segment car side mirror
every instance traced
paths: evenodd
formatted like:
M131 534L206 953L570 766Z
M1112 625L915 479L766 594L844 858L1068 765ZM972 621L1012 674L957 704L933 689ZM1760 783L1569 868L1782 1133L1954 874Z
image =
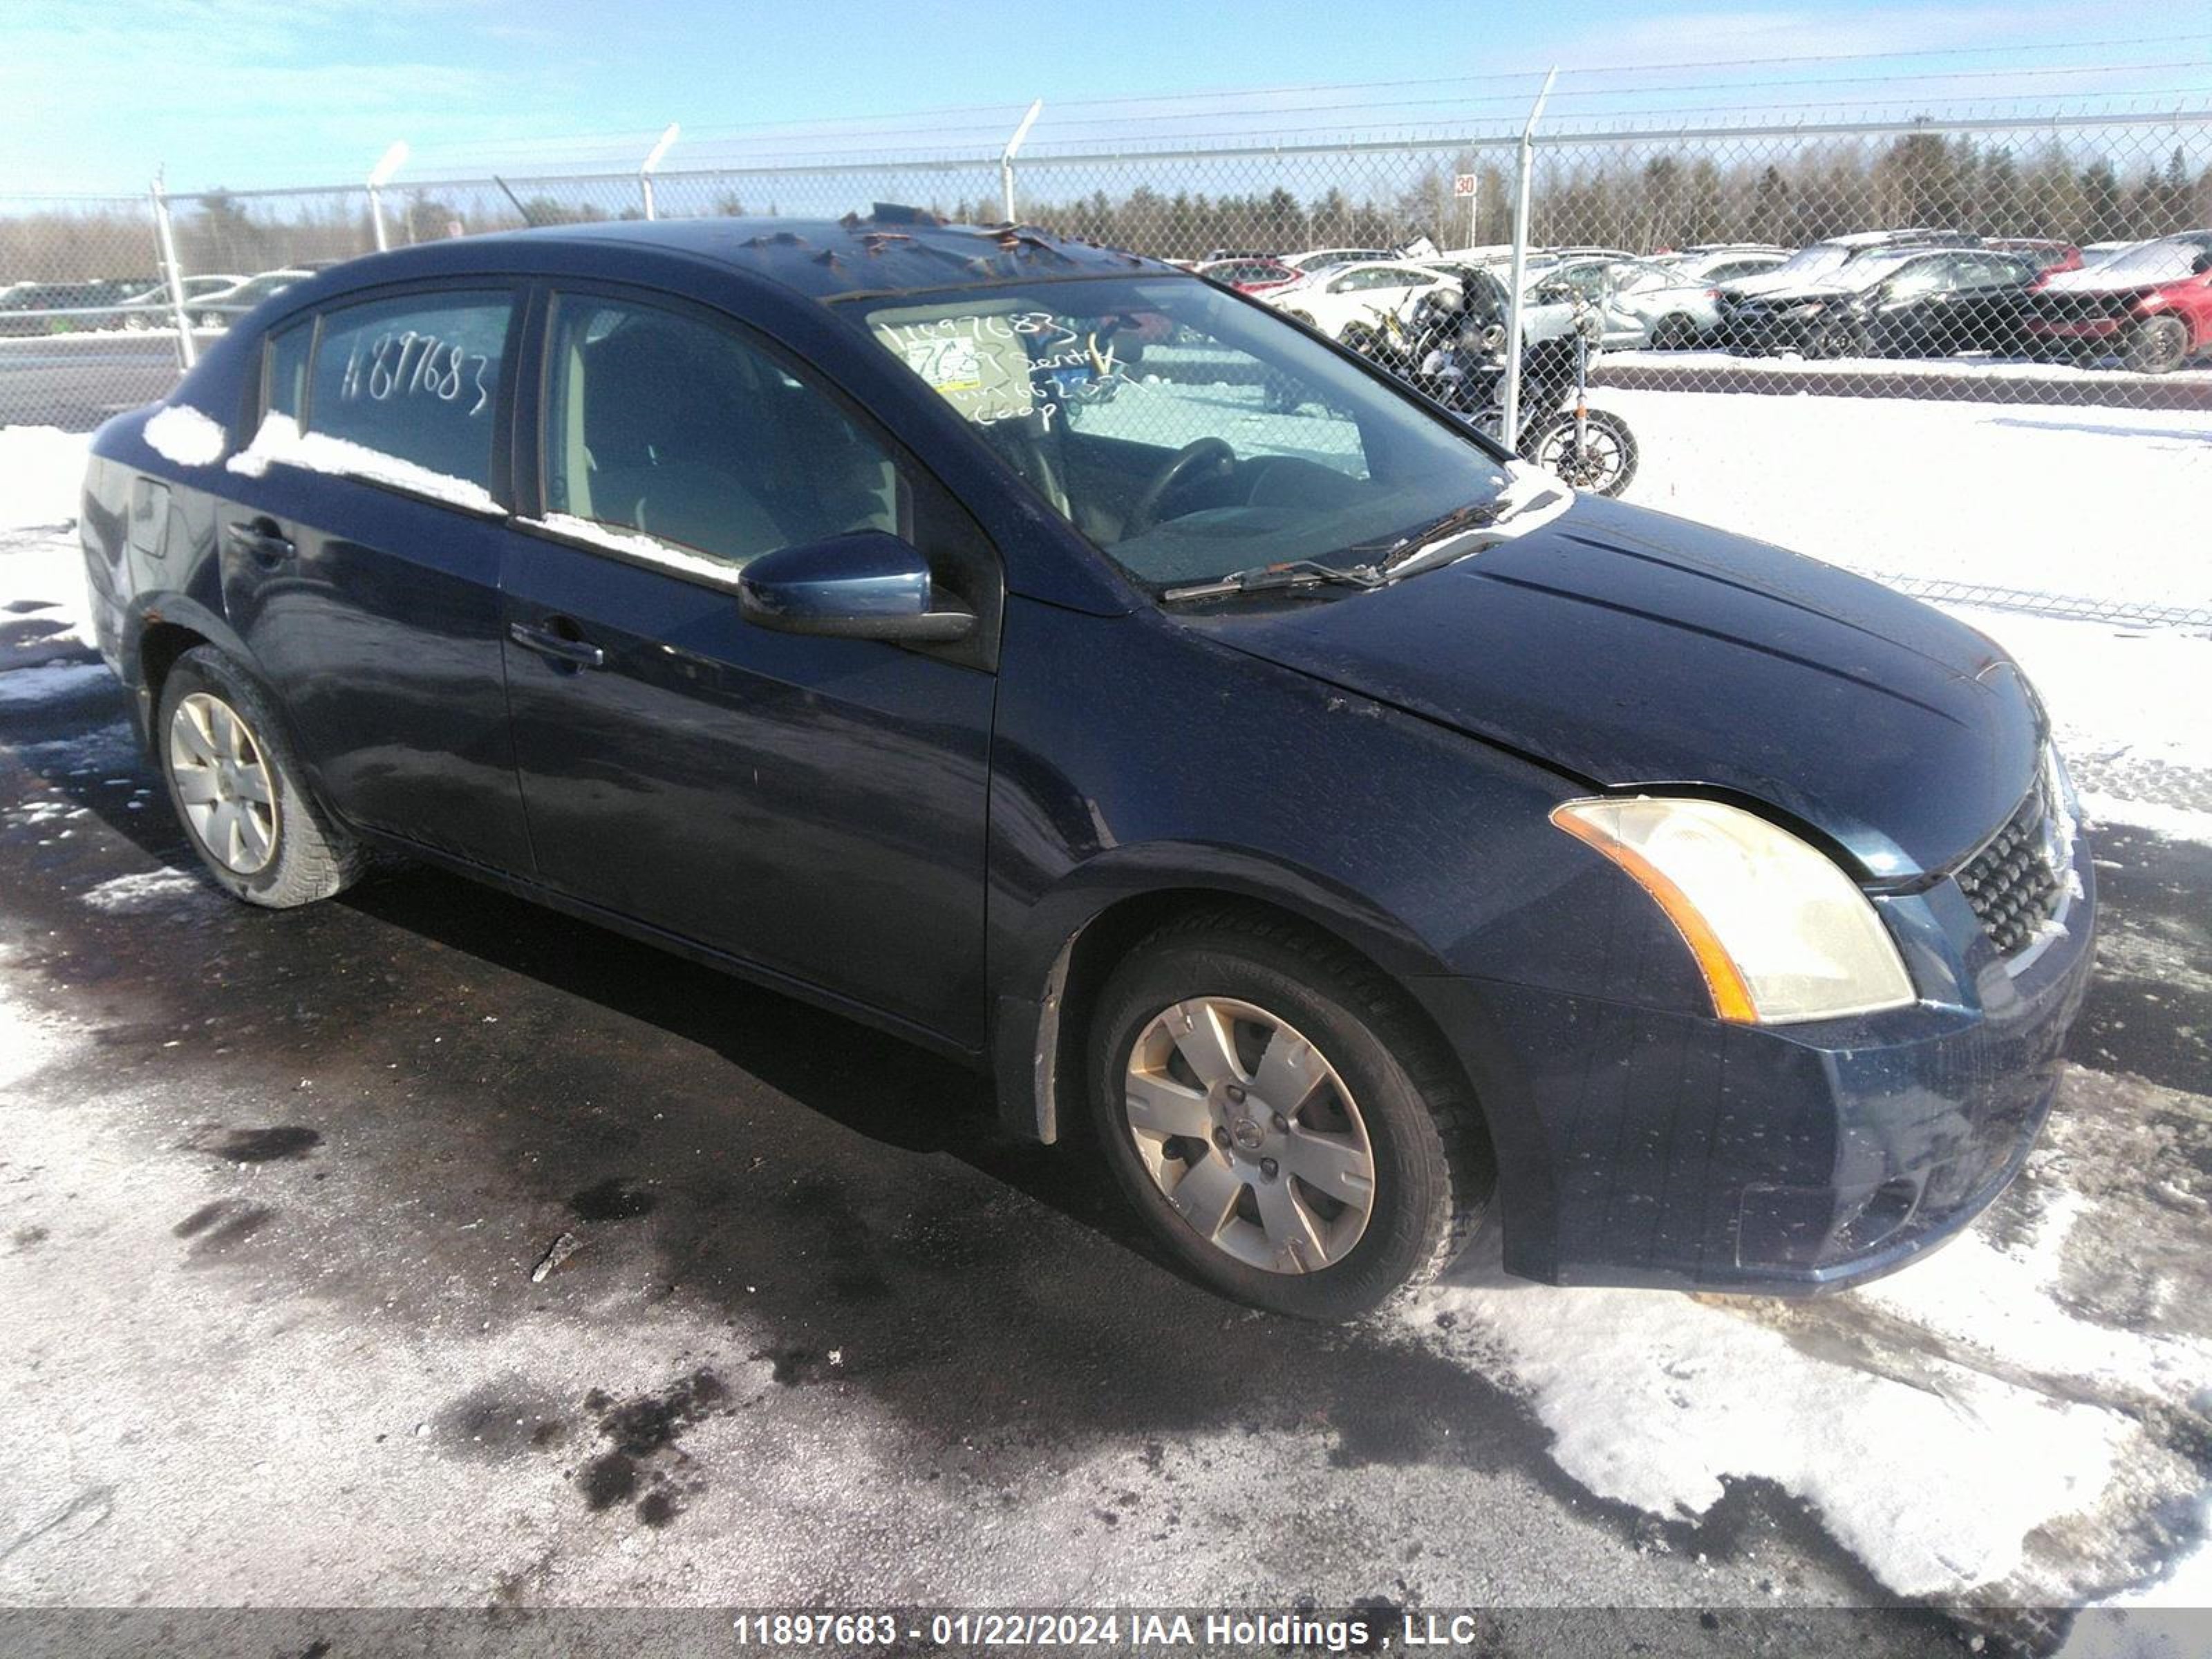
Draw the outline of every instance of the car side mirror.
M2192 274L2203 275L2212 271L2212 249L2198 252L2191 264Z
M743 566L738 580L740 612L748 622L787 633L907 642L950 642L964 638L974 629L977 617L963 605L933 602L933 585L927 558L904 539L883 531L863 531L764 554Z

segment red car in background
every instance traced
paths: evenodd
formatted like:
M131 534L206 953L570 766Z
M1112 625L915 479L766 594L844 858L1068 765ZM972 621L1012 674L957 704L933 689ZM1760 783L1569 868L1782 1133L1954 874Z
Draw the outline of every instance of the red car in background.
M1200 263L1193 267L1197 274L1248 295L1263 294L1299 280L1301 273L1275 258L1258 257L1223 258Z
M2092 265L2046 275L2027 295L2021 326L2039 355L2077 360L2116 354L2130 369L2154 374L2172 370L2212 346L2212 230L2197 230L2142 243Z

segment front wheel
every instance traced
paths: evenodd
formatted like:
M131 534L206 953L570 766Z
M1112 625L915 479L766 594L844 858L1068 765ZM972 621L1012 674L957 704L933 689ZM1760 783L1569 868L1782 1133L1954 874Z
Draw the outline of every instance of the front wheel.
M1824 324L1813 338L1808 356L1828 359L1864 357L1871 353L1871 341L1869 331L1864 325L1850 319L1838 319Z
M354 881L367 866L367 854L308 796L301 768L270 695L238 665L211 646L187 651L172 667L162 686L154 740L173 807L202 860L219 885L245 902L270 908L292 908L333 895Z
M1322 1321L1350 1319L1433 1277L1464 1243L1489 1200L1492 1164L1463 1085L1394 988L1348 950L1289 926L1225 912L1199 914L1154 933L1119 966L1101 994L1090 1029L1093 1121L1115 1178L1158 1243L1195 1277L1220 1293L1273 1311Z
M1680 350L1691 349L1698 343L1699 331L1694 319L1686 313L1671 313L1662 320L1651 330L1650 348L1661 350Z
M1610 497L1619 495L1634 478L1639 455L1633 433L1620 417L1601 410L1588 410L1580 435L1572 412L1560 416L1541 434L1531 459L1574 487Z
M2189 330L2180 318L2169 315L2145 319L2129 335L2122 359L2125 368L2141 373L2162 374L2178 368L2189 356Z

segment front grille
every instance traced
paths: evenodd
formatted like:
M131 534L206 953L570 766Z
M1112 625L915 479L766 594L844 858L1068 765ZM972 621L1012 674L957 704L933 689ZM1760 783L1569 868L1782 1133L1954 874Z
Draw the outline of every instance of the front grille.
M2055 804L2049 799L2045 782L2040 779L2000 832L1959 872L1957 881L1973 911L2000 953L2009 957L2027 945L2057 910L2063 877L2053 866L2049 850L2054 841L2050 820Z

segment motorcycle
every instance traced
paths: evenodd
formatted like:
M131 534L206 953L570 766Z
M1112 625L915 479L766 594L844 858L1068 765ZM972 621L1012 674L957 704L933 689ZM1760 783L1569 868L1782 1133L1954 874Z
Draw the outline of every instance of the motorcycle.
M1598 319L1595 312L1579 304L1575 325L1567 336L1530 342L1522 350L1519 424L1510 447L1577 488L1610 496L1620 495L1635 476L1639 455L1635 435L1620 416L1588 404L1588 368ZM1365 334L1366 355L1494 437L1501 434L1505 371L1503 324L1468 315L1462 298L1447 289L1422 298L1410 323L1393 312L1377 312L1376 327Z

